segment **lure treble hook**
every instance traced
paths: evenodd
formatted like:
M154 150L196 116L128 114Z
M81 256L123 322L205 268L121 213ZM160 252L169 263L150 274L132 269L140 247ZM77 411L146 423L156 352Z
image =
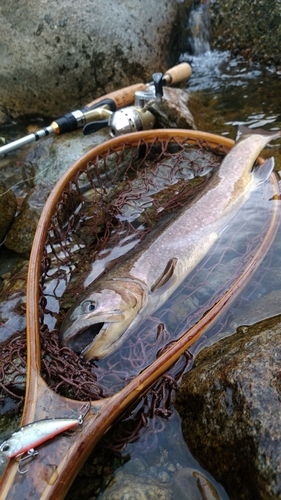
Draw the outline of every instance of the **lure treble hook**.
M38 451L37 451L32 448L31 449L27 451L26 456L24 456L18 460L18 464L17 469L18 473L22 475L26 474L29 470L29 468L24 470L21 468L23 464L24 463L34 458L38 455Z

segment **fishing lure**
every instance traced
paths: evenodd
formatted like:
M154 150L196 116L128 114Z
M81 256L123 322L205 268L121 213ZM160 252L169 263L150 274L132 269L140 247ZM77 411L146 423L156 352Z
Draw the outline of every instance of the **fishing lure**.
M11 435L10 438L1 443L0 448L0 452L8 459L20 456L27 452L29 459L39 454L33 449L37 446L59 434L75 427L83 424L84 419L90 409L90 404L88 404L84 414L80 414L77 418L54 418L41 420L25 425ZM20 460L24 461L26 458Z

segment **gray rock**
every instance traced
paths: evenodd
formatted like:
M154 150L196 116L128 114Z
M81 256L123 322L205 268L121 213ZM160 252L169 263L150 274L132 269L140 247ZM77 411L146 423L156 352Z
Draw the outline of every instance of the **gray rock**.
M281 468L280 459L281 447L280 404L281 316L247 327L239 328L234 336L223 340L200 352L195 361L195 367L185 376L177 396L175 405L181 416L183 433L189 448L201 465L223 484L232 500L277 500L281 494Z
M0 36L0 97L2 117L8 114L13 117L33 113L56 117L72 109L76 109L104 94L140 81L150 81L152 73L156 71L163 71L171 65L170 49L179 32L176 26L178 11L181 6L176 0L106 0L85 0L81 3L68 0L59 3L53 0L33 2L22 0L15 5L14 1L8 0L0 5L0 20L3 27Z

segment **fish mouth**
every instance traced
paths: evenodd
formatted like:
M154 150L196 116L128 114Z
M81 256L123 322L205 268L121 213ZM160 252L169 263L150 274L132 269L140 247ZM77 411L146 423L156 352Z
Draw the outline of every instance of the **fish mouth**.
M103 328L105 324L104 322L99 322L101 323L96 323L75 334L73 337L68 340L67 345L69 348L78 353L82 353L89 345L93 343L94 339L98 336L100 332Z

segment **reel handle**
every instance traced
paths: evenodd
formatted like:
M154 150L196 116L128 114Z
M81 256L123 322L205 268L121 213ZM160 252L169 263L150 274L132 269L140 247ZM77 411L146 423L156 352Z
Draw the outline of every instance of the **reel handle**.
M184 62L182 63L177 65L166 71L163 77L164 81L165 80L167 85L175 84L180 82L191 77L192 73L192 69L190 65L188 63Z

